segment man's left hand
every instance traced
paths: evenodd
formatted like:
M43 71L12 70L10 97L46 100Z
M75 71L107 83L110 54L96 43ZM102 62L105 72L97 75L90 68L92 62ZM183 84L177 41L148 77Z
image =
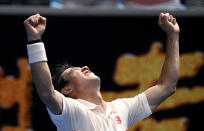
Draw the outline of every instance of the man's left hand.
M176 21L176 20L173 16L168 13L161 13L159 17L158 23L159 25L168 35L173 34L179 34L180 30L179 26Z

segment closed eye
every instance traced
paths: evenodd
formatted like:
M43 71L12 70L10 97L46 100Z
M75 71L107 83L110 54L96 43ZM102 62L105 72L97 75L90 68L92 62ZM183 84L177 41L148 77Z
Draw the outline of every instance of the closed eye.
M72 67L68 74L69 75L70 75L76 70L81 70L81 68L79 67Z

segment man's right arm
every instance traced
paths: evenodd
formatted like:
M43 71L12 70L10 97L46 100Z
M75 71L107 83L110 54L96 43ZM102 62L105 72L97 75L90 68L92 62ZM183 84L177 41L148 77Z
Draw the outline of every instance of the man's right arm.
M47 62L41 62L37 63L31 64L31 68L32 76L37 92L40 98L46 106L50 109L52 113L57 114L61 114L62 110L62 97L60 93L54 89L54 87L52 83L52 80L49 68Z
M29 62L31 66L32 77L38 94L40 98L46 106L50 109L52 113L57 114L61 114L62 112L62 97L60 93L54 89L52 82L51 74L47 63L47 60L39 60L37 59L33 62L29 59ZM43 17L38 14L37 14L30 17L26 20L24 22L25 27L27 34L27 41L33 41L41 39L41 37L45 30L46 26L46 18ZM31 44L33 45L28 45L29 50L28 49L28 54L29 56L29 51L31 52L35 52L37 48L38 51L38 45L35 43ZM35 55L34 58L36 58ZM43 44L42 42L41 45ZM31 56L28 57L30 58Z

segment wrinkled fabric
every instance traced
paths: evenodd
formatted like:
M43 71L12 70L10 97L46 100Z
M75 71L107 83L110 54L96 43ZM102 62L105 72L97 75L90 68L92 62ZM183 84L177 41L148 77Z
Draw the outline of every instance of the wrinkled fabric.
M146 97L144 93L143 93L131 98L127 98L117 99L111 102L106 102L106 110L104 111L101 105L96 105L87 101L80 99L74 99L66 97L62 95L63 101L63 110L61 115L56 115L54 114L47 108L49 114L53 122L56 126L58 131L113 131L125 131L136 122L145 118L152 114L151 110Z

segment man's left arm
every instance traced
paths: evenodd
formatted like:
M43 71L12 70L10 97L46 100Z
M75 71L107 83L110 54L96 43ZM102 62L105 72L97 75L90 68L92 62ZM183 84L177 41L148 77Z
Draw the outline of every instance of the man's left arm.
M157 107L167 98L173 94L176 90L177 80L178 82L179 68L179 34L180 30L175 18L167 13L165 14L161 13L159 17L158 23L163 30L167 33L167 45L165 61L163 65L159 80L158 81L157 85L154 86L146 90L145 93L146 96L152 112L154 112Z

